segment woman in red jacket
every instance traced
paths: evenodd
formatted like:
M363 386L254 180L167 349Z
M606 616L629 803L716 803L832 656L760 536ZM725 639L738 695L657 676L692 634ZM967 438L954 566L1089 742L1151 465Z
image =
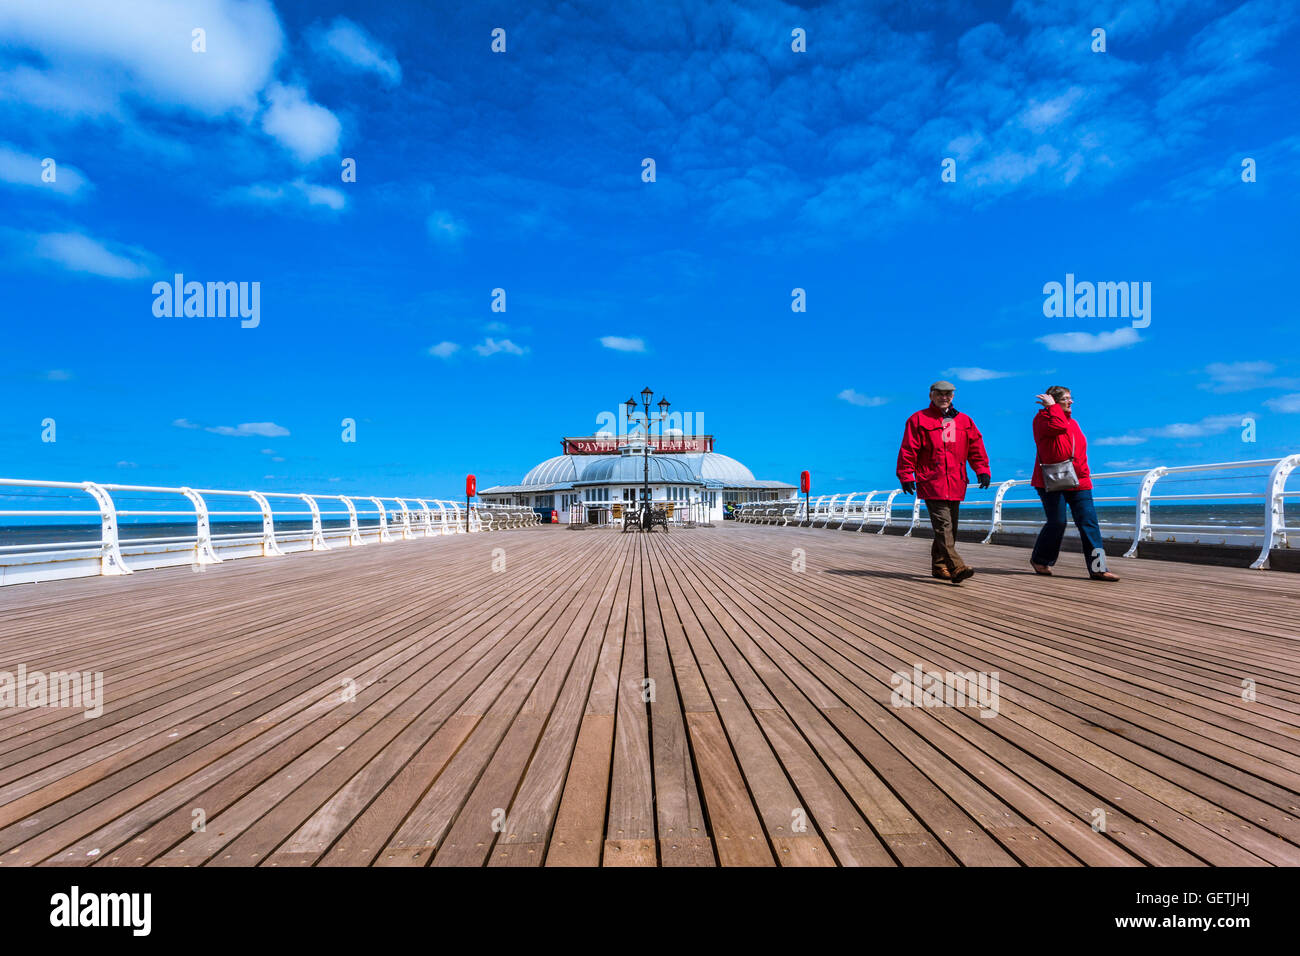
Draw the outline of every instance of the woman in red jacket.
M1043 503L1047 520L1036 541L1031 558L1032 567L1037 574L1048 576L1058 557L1066 527L1066 511L1067 503L1080 534L1085 562L1092 579L1113 582L1120 578L1106 569L1104 545L1092 496L1092 484L1086 455L1087 441L1071 412L1073 401L1070 389L1054 385L1036 399L1044 408L1034 416L1032 425L1037 451L1031 483L1037 490ZM1072 460L1079 484L1072 490L1046 491L1041 465L1062 462Z

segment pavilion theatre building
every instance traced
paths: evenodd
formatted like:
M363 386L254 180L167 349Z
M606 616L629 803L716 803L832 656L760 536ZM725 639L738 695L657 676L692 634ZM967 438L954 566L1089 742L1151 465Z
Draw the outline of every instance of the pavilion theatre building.
M582 508L585 520L595 520L615 502L632 503L641 498L645 475L644 438L597 436L562 439L563 453L535 465L518 484L489 487L478 492L484 502L525 505L545 514L555 509L564 521L572 509ZM713 451L713 436L670 436L649 439L648 467L650 496L653 502L702 503L711 519L722 520L726 504L786 498L794 494L795 486L783 481L757 479L743 463Z

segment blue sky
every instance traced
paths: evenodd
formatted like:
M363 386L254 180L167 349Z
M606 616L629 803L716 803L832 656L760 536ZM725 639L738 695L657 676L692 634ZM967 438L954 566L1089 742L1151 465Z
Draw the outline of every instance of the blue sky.
M0 435L7 477L411 495L455 495L467 470L486 484L510 482L648 383L762 477L793 480L808 467L822 490L887 487L904 418L925 403L928 382L946 376L985 434L996 479L1029 474L1033 396L1052 383L1072 386L1095 470L1275 456L1300 450L1300 372L1295 289L1300 155L1297 5L1283 2L798 4L771 2L354 5L260 0L0 3L0 257L5 347L0 354ZM178 273L193 281L260 282L260 320L154 316L153 284ZM1151 318L1045 318L1043 286L1070 273L1080 281L1151 282ZM806 289L807 312L791 312L792 289ZM1256 443L1242 442L1242 417L1256 419ZM341 441L343 418L356 420L356 442ZM341 181L343 159L356 160L356 182ZM491 310L494 288L506 289L506 312ZM806 53L791 50L793 29L806 31ZM493 29L505 30L506 52L491 51ZM1106 30L1106 52L1092 51L1094 28ZM55 182L42 181L42 159L55 159ZM44 419L56 421L56 442L41 441ZM943 160L955 160L956 182L941 181ZM1242 182L1244 159L1255 160L1256 182ZM642 181L644 158L655 159L655 182Z

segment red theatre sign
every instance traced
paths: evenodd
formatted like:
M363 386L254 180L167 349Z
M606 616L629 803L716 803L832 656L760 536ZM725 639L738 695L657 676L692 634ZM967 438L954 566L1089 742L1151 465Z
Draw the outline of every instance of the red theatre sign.
M626 436L614 437L593 437L562 438L563 453L567 455L606 455L617 454L619 449L631 443L640 443L643 439ZM704 453L713 451L713 436L670 436L663 437L651 437L650 442L651 450L657 453Z

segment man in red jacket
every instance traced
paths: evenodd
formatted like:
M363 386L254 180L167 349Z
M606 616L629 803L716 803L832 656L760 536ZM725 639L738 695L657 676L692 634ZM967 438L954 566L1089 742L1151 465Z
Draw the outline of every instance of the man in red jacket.
M964 499L968 482L966 467L968 461L978 476L980 489L990 487L991 473L981 434L970 417L953 407L954 384L939 380L930 386L930 406L912 415L907 421L897 461L896 471L904 493L917 495L925 500L934 533L932 548L932 575L956 585L975 573L962 559L955 548L960 502Z

